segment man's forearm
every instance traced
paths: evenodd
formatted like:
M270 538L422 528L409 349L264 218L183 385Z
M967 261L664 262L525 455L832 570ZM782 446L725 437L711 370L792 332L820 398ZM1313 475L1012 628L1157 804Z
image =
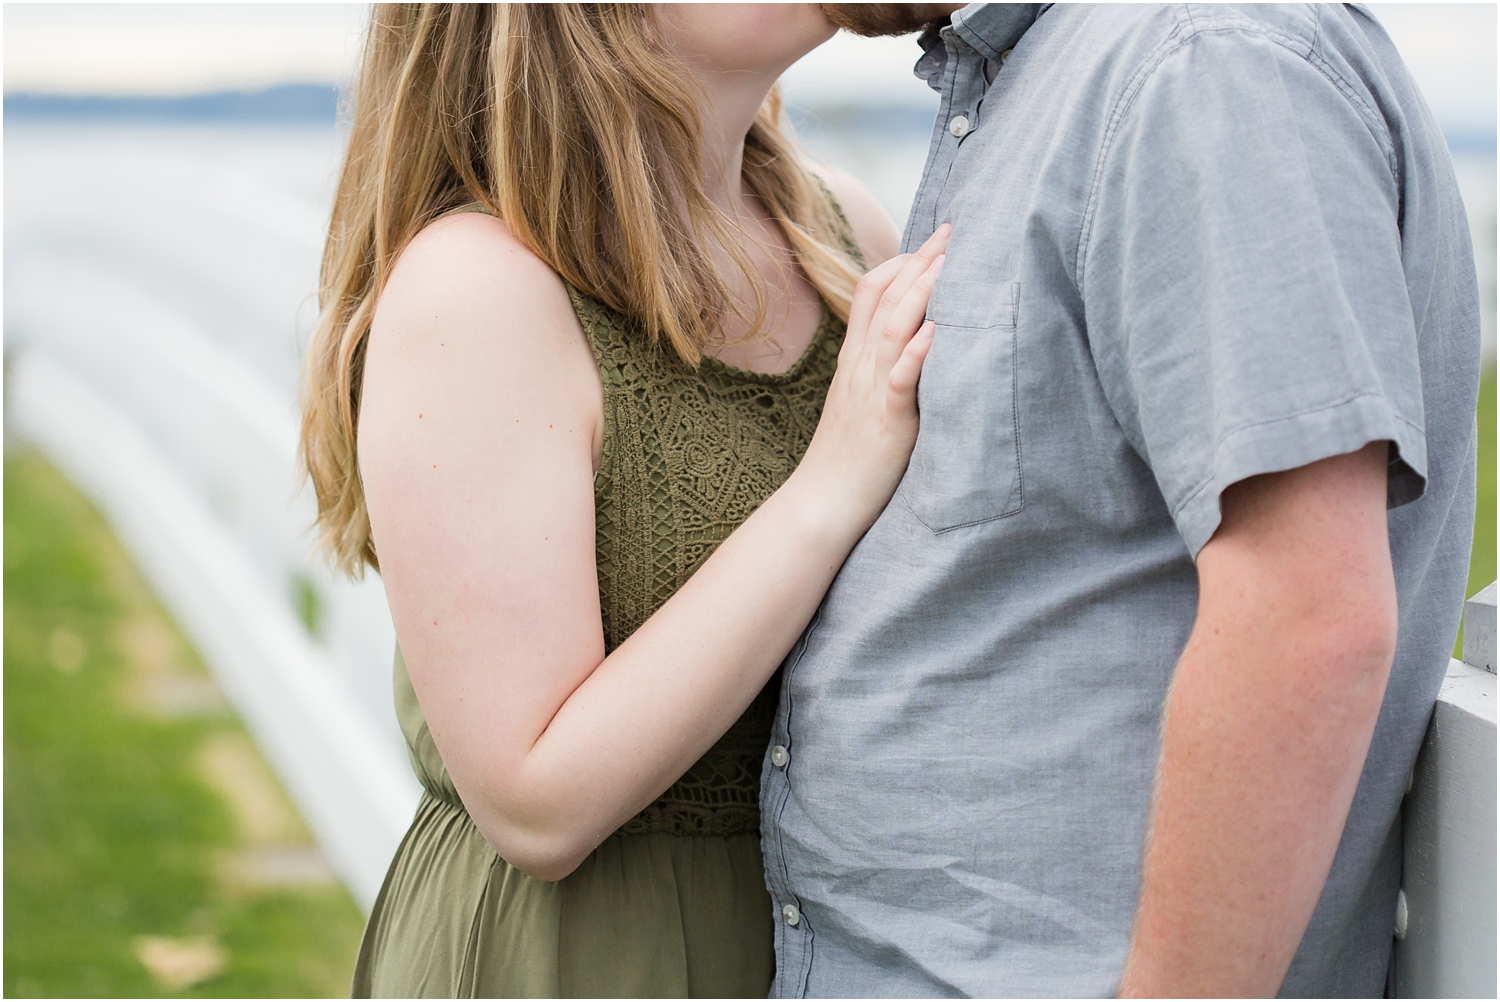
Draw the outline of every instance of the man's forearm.
M1355 453L1335 471L1380 488L1379 501L1361 495L1351 507L1325 495L1324 511L1299 507L1306 497L1248 494L1248 508L1232 519L1227 492L1224 540L1200 554L1200 614L1177 671L1165 711L1160 763L1131 950L1118 992L1123 996L1272 996L1278 990L1325 882L1359 778L1384 692L1394 641L1394 594L1384 540L1383 458L1360 466Z

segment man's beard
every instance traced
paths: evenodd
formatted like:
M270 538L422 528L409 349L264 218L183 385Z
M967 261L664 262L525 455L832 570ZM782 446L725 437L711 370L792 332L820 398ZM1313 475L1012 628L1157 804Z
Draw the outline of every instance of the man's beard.
M824 14L839 27L855 34L869 37L903 35L921 30L935 22L946 23L954 6L950 4L868 4L852 3L826 4L819 5Z

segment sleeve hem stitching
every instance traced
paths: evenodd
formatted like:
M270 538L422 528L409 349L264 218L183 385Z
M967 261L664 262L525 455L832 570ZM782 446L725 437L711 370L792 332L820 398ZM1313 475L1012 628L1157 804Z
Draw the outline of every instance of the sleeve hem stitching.
M1241 424L1225 434L1215 448L1215 454L1221 452L1231 439L1254 429L1293 420L1315 414L1344 407L1356 401L1367 398L1387 399L1384 394L1373 392L1362 392L1334 402L1276 417ZM1217 481L1218 471L1217 467L1179 503L1170 509L1175 520L1198 499L1201 494ZM1391 416L1419 436L1426 437L1423 427L1406 418L1393 408L1388 408Z

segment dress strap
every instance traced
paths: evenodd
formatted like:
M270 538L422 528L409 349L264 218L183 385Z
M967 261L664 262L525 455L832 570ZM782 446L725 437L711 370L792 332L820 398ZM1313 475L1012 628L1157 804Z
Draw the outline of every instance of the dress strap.
M835 195L820 175L813 171L806 171L820 191L832 212L835 232L840 244L840 248L863 270L868 268L868 264L854 237L853 228Z

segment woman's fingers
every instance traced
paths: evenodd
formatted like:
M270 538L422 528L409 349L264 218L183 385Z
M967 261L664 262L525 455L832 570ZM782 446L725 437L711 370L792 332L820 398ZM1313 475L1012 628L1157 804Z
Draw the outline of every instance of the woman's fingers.
M876 361L877 372L889 372L901 356L908 343L922 324L925 317L931 292L945 261L945 256L939 256L920 273L881 321Z
M916 253L911 255L881 296L871 321L872 336L886 324L888 315L899 306L914 284L930 267L946 247L949 230L945 223Z
M915 253L899 255L874 269L861 279L851 306L846 344L851 350L859 350L873 337L877 336L885 317L908 292L912 284L945 249L952 227L945 223L936 230Z
M914 254L929 263L944 251L952 230L951 224L942 223Z
M857 351L862 347L881 297L894 279L913 255L899 255L888 260L864 275L857 284L851 305L844 350Z
M919 380L922 367L932 343L936 325L930 320L924 323L907 343L900 356L892 367L888 378L891 391L900 399L915 408L915 393Z
M854 486L860 504L868 504L873 516L887 503L908 462L917 433L916 389L936 328L924 320L929 298L943 265L948 230L944 227L916 253L889 261L862 280L851 308L849 328L817 430L800 469L823 469L833 483Z

